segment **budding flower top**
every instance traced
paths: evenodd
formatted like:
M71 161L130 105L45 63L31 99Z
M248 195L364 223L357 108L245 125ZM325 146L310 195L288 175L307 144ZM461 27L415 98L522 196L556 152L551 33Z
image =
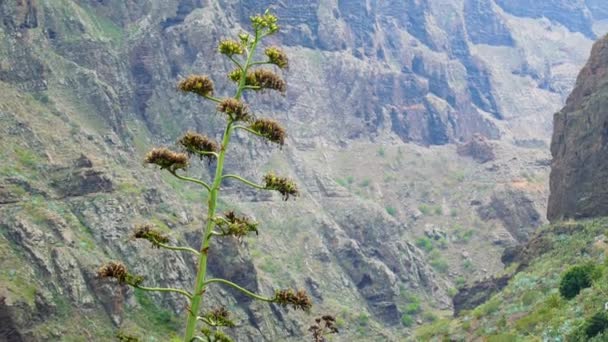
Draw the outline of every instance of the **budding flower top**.
M277 47L271 46L273 47L268 47L265 51L266 56L269 58L269 63L273 64L282 69L286 69L288 67L289 63L288 58L284 51Z
M234 40L225 40L221 41L218 47L218 51L222 54L229 56L236 55L241 55L245 52L244 51L242 44Z

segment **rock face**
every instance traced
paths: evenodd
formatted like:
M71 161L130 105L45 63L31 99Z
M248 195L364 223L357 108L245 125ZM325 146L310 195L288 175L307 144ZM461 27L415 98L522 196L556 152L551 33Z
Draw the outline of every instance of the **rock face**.
M482 136L478 135L474 135L470 141L463 145L459 145L457 151L459 155L471 157L480 163L484 163L495 160L496 156L492 145L489 141Z
M512 275L506 275L498 278L493 278L477 282L470 286L465 287L459 290L459 292L453 297L454 313L455 317L462 311L472 309L487 301L492 295L506 287Z
M569 218L582 218L604 216L608 213L608 154L608 113L605 109L608 104L608 37L604 37L595 44L592 50L590 59L579 75L576 86L563 109L554 116L554 132L551 147L553 158L550 183L551 191L547 215L549 220L554 221Z
M536 209L531 199L526 196L523 192L513 189L506 189L493 194L489 204L478 207L478 213L481 218L485 220L497 219L502 221L505 227L509 232L517 241L522 242L527 241L536 228L541 224L541 215Z

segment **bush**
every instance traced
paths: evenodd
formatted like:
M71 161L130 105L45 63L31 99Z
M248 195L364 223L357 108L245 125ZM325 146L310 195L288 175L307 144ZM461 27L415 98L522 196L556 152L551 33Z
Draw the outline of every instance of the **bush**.
M599 334L608 331L608 313L604 312L598 312L593 316L586 321L585 326L585 333L588 338L594 337Z
M394 217L395 215L396 217L397 212L396 208L392 207L388 206L390 207L386 207L386 210L388 214Z
M403 314L403 315L401 318L401 323L406 327L410 327L412 326L414 322L413 318L409 315L407 314Z
M567 299L571 299L575 297L579 294L581 290L590 287L592 284L592 275L594 272L595 267L592 265L578 265L570 268L562 277L559 287L559 291L562 296Z
M420 237L416 242L416 246L420 248L426 252L431 252L434 248L434 247L431 240L430 239L425 237Z

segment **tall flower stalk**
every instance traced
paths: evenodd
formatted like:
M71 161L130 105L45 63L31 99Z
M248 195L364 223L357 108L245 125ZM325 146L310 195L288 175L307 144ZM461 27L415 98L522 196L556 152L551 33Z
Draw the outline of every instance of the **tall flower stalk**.
M110 262L99 269L98 276L102 278L112 278L121 283L145 291L177 293L185 297L189 303L183 341L231 341L221 328L234 326L225 308L217 308L207 313L200 313L204 295L211 285L227 286L237 290L253 299L309 311L312 303L305 291L289 289L276 290L272 296L260 295L226 279L208 277L208 255L212 251L212 239L227 237L241 238L251 233L258 234L258 223L245 216L240 216L232 211L223 215L217 214L217 204L223 180L233 179L253 188L280 192L284 201L299 194L295 183L289 179L270 173L265 176L261 185L237 175L224 173L224 165L231 138L235 130L242 130L282 146L286 136L285 130L277 121L267 118L256 118L250 112L248 106L241 100L245 91L273 90L285 94L286 82L271 69L262 66L283 69L288 68L288 58L280 48L273 46L266 48L262 60L256 53L262 40L278 31L277 18L267 11L263 14L251 17L252 33L240 33L237 40L224 40L219 43L218 51L229 59L236 68L227 75L237 85L234 96L227 98L217 98L214 93L214 84L207 75L192 75L178 83L178 88L183 92L195 94L216 104L218 111L225 115L226 124L220 144L205 136L194 132L187 132L178 142L184 152L177 152L164 148L151 149L144 162L156 165L182 181L197 184L208 192L207 217L202 233L202 243L198 249L171 245L169 238L150 224L136 227L133 238L148 240L154 247L179 252L192 253L198 257L196 280L190 292L184 289L149 287L143 285L145 281L143 277L130 274L122 263ZM194 156L216 163L215 174L211 183L183 175Z

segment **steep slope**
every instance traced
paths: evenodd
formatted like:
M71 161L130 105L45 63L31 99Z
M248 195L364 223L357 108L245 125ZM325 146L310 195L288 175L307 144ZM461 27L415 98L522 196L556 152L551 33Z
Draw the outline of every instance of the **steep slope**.
M455 319L445 319L418 329L416 333L419 339L426 340L448 337L452 340L516 341L523 340L570 341L605 341L608 334L608 229L605 171L607 117L603 108L607 97L608 36L595 43L588 62L579 74L576 85L563 110L556 114L552 147L551 191L548 208L548 217L554 224L540 229L526 244L506 250L501 260L509 267L501 274L464 288L454 297ZM578 265L590 272L574 281L566 282L568 270ZM582 291L569 298L572 284L584 284Z
M591 317L606 311L605 304L608 299L608 221L604 218L583 221L558 223L543 228L520 253L510 270L518 270L505 287L484 303L471 310L463 311L455 320L443 319L418 329L415 336L420 340L441 340L447 337L451 340L482 341L605 341L608 324L586 333ZM592 285L584 289L574 298L569 300L560 295L559 287L566 270L572 265L594 265L595 273ZM596 336L603 331L603 336Z
M286 76L290 85L286 98L251 99L255 107L283 121L290 132L288 147L276 152L245 136L238 136L234 157L227 167L256 180L268 169L277 169L296 178L305 192L298 202L281 203L277 199L227 183L223 209L239 208L266 224L258 239L246 240L247 249L230 241L219 247L213 274L237 278L250 288L269 292L276 286L305 287L315 295L316 310L337 313L342 321L341 339L392 340L409 333L408 321L451 311L448 290L465 278L482 278L500 269L500 254L505 246L527 238L538 221L546 193L547 157L543 147L550 124L548 114L559 108L590 45L590 38L558 20L533 19L545 13L512 13L492 1L393 1L369 4L358 1L250 1L152 0L133 2L114 0L0 0L0 109L2 141L0 176L0 294L11 317L0 331L16 331L30 341L64 338L108 340L119 327L166 340L178 330L185 304L173 296L151 296L98 283L93 274L99 262L119 258L158 285L191 283L193 260L127 242L132 224L152 220L181 242L196 245L202 219L200 193L140 165L143 154L155 144L171 145L184 130L193 129L217 135L220 121L212 106L176 93L175 82L191 72L213 74L219 92L232 91L223 74L230 66L214 54L216 41L245 27L249 15L270 6L281 17L284 31L275 42L286 45L293 64ZM217 290L208 303L230 306L243 321L234 333L242 340L300 340L311 318L235 298L233 293ZM458 156L454 142L470 140L476 134L501 141L488 142L497 160L483 164ZM572 17L579 27L594 27L591 15ZM210 168L203 166L190 171L205 178ZM512 198L522 199L526 206L520 209ZM598 13L606 6L595 2Z
M604 109L608 101L608 37L604 37L594 45L590 59L579 75L576 85L563 110L555 115L555 126L551 149L553 157L551 176L551 194L549 199L548 216L550 220L604 216L608 213L608 180L606 156L608 152L608 116Z

